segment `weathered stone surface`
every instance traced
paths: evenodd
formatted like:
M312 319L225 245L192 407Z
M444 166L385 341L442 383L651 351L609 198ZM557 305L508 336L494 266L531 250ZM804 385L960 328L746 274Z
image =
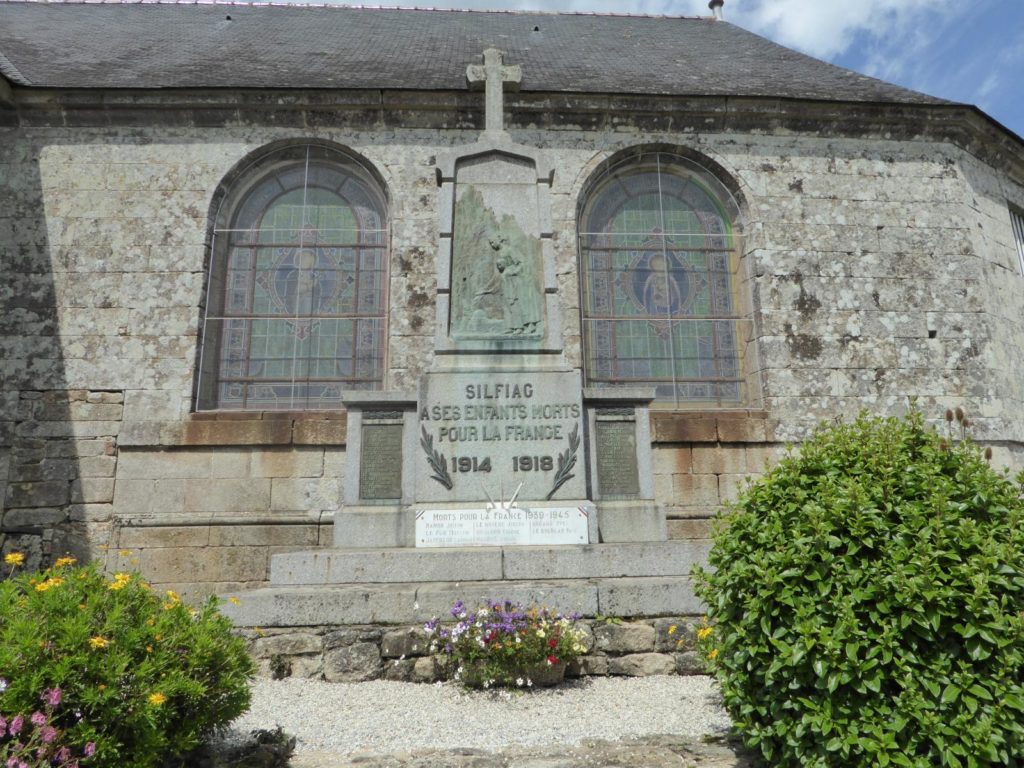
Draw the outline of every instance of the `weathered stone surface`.
M52 481L50 482L12 482L7 485L5 497L5 507L53 507L65 505L70 501L70 486L68 482Z
M656 633L655 650L660 653L669 653L693 648L696 640L696 632L698 625L691 617L679 617L677 618L661 618L654 620L653 625Z
M384 634L381 647L382 656L386 658L424 656L430 653L430 636L420 628L412 628L410 629L389 631Z
M680 675L699 675L708 674L708 668L706 662L699 652L695 651L685 651L674 655L676 673Z
M252 645L252 654L258 658L268 658L276 654L285 655L293 655L319 653L323 650L323 638L318 635L306 633L289 633L257 638Z
M449 768L619 768L623 766L643 768L749 768L756 764L752 756L734 747L718 743L695 743L676 736L654 736L615 742L591 740L575 746L537 747L510 747L495 753L464 749L440 750L436 749L388 754L361 753L349 756L319 752L298 752L290 762L297 768L433 768L440 765Z
M378 647L375 643L356 643L327 651L324 655L323 674L325 679L330 682L356 682L380 678L382 671L381 659Z
M393 658L395 659L386 659L383 664L383 679L388 680L404 682L411 682L412 680L417 659Z
M566 673L569 677L590 676L603 676L609 674L609 661L608 657L601 655L587 655L576 659L568 665Z
M597 649L609 653L639 653L654 650L655 642L655 630L651 625L634 623L628 624L617 624L607 623L596 625L593 629L594 636Z
M416 682L425 683L434 682L441 679L444 672L442 664L438 657L432 656L426 656L415 659L411 679L412 682Z
M674 674L677 666L671 656L657 653L640 653L613 657L608 658L609 667L608 672L612 675L641 676Z

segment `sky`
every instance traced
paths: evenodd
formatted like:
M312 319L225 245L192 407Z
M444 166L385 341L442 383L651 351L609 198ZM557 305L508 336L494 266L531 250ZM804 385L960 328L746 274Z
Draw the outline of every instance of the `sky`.
M1024 136L1024 0L725 0L724 19L779 43L847 68L952 101L974 104L1020 136ZM709 16L707 0L365 0L358 2L347 0L344 4L423 7L685 15Z

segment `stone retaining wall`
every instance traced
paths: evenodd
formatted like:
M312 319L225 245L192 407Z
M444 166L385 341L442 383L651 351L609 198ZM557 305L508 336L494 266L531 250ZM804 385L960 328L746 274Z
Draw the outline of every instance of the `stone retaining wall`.
M332 682L359 682L378 679L431 683L447 677L444 656L430 654L430 636L420 627L363 625L278 628L263 630L257 628L238 630L245 638L263 676L323 679ZM615 620L582 620L577 624L584 630L586 654L568 666L567 675L575 677L612 675L637 676L672 674L688 675L705 673L703 661L696 647L696 634L701 620L693 615L626 622Z

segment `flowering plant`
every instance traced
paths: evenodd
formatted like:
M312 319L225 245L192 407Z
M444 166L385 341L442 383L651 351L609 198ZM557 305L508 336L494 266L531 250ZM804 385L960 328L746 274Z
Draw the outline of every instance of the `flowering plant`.
M43 705L27 717L23 714L7 716L0 712L0 764L8 768L79 768L81 762L86 762L96 751L96 742L87 742L77 756L71 747L64 743L55 713L61 704L62 692L59 687L43 690L39 698ZM7 681L0 677L0 693L8 687Z
M454 678L472 687L529 687L550 679L549 671L554 670L564 674L565 664L586 652L585 636L576 623L578 615L566 617L535 605L524 607L520 604L508 602L486 602L471 613L461 600L449 611L456 622L454 626L442 626L440 619L434 618L425 625L425 631L432 636L431 651L446 654Z
M230 635L230 624L218 611L214 598L194 608L184 603L174 591L153 589L136 573L105 574L95 565L78 566L73 558L59 558L50 569L22 572L0 583L0 705L10 743L0 743L1 768L64 765L70 768L84 756L93 757L82 765L152 768L168 758L194 750L206 736L246 710L250 697L248 681L254 670L242 639ZM25 751L31 743L33 757L41 748L58 745L48 762L34 762Z

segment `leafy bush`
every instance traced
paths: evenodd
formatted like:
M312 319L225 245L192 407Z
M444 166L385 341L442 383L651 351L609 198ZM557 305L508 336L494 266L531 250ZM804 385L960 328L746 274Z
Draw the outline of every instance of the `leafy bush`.
M1024 766L1024 508L1016 485L990 468L977 446L945 439L925 427L920 412L903 419L859 417L854 423L824 429L744 492L716 535L708 572L700 571L700 591L714 628L701 640L737 728L748 746L759 750L772 766Z
M440 619L434 617L424 628L432 636L431 651L447 654L455 678L472 687L531 687L536 683L555 681L546 673L553 667L564 674L564 665L584 652L584 638L573 617L566 617L539 606L524 607L518 603L494 602L483 605L471 613L460 600L449 612L456 622L452 627L441 626Z
M118 573L109 581L96 566L75 567L72 558L63 558L50 570L19 575L0 583L0 673L7 685L0 693L0 714L8 719L37 708L41 691L60 689L64 704L51 715L64 743L80 755L91 742L95 754L85 765L124 768L149 768L167 756L180 755L196 747L208 733L223 726L249 708L250 694L248 682L255 670L241 639L230 636L230 623L218 613L214 598L197 610L184 605L172 591L160 597L135 574ZM19 564L6 560L11 569Z

